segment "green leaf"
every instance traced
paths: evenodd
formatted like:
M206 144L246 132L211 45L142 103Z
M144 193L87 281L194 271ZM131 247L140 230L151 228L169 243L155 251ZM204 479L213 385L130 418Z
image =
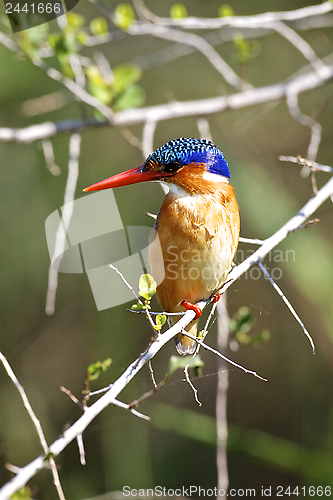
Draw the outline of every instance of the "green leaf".
M26 35L31 42L33 44L37 44L38 42L46 40L46 38L48 34L49 28L48 23L45 23L45 24L33 27L26 31L25 35Z
M260 46L259 42L255 40L249 41L240 33L236 33L233 37L233 42L236 49L238 53L237 56L238 60L242 63L248 63L252 59L258 55L260 51Z
M161 314L158 314L156 317L156 324L154 326L155 330L160 331L163 325L165 324L166 320L166 316Z
M170 9L170 14L171 18L176 19L181 19L187 17L187 10L184 4L180 3L175 3L177 4L173 4Z
M32 499L32 495L30 487L26 486L24 486L17 491L10 497L11 499L12 500L30 500Z
M102 372L106 371L111 364L112 362L111 358L108 358L102 362L99 361L88 366L87 370L88 376L89 381L96 380L100 376Z
M229 328L231 332L235 332L239 330L241 330L244 332L248 332L254 324L254 319L250 311L246 306L243 306L239 308L239 309L232 319L229 322Z
M115 92L119 93L124 91L126 88L140 80L142 73L141 69L138 66L130 64L124 64L118 66L114 68L113 72L114 80L114 84L113 84Z
M80 44L85 46L88 43L89 37L86 32L82 30L78 30L76 34L76 39Z
M91 21L89 26L91 31L94 36L97 36L102 35L108 33L108 26L106 20L102 17L99 17L95 18Z
M203 361L201 359L198 355L194 357L190 356L181 357L177 356L173 356L170 358L169 365L166 377L165 378L165 383L169 379L172 374L178 369L185 369L186 366L189 366L189 368L196 368L203 367L204 365Z
M107 88L106 87L108 86L98 66L94 65L89 65L91 66L86 67L85 72L89 80L93 83L99 86Z
M162 314L158 314L156 317L156 324L160 326L160 329L166 322L166 316Z
M142 274L139 280L139 294L147 300L149 301L151 298L156 292L156 283L152 276L149 274Z
M220 6L218 10L218 16L221 17L231 17L235 15L233 8L228 4L224 4Z
M49 35L48 40L49 45L53 48L58 58L65 55L67 56L73 54L77 53L77 46L74 34L55 33Z
M244 345L252 345L257 348L261 347L263 343L267 342L270 337L270 333L267 329L257 334L249 333L255 323L255 321L250 311L247 307L243 306L239 308L239 309L232 319L229 320L229 330L237 342Z
M91 94L105 104L110 105L114 97L114 93L111 85L106 82L100 70L97 66L91 65L86 68L85 72L88 78L88 87Z
M125 31L129 30L128 29L131 25L135 18L135 14L133 9L131 5L126 3L122 3L117 5L114 12L115 17L115 21L116 25Z
M139 303L135 304L134 303L131 307L131 309L135 311L140 310L144 310L145 308L145 306L143 304Z
M102 102L107 105L111 104L113 97L113 93L111 89L112 88L105 87L107 86L97 84L91 81L88 81L88 87L91 94L95 97Z
M83 15L72 12L68 12L66 18L67 16L68 27L72 29L74 29L81 28L85 23L85 19Z
M123 93L118 96L115 101L113 106L116 111L119 111L124 109L131 108L139 107L143 104L145 99L145 95L143 89L138 85L133 85L125 89Z

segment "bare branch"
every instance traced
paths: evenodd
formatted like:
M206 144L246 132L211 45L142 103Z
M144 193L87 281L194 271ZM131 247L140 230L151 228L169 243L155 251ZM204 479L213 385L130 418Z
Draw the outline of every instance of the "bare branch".
M27 396L24 389L17 378L10 365L6 358L0 350L0 359L9 377L12 381L16 387L22 399L24 406L28 412L29 416L33 423L37 432L40 442L46 455L48 452L48 446L40 422L36 416L31 406Z
M149 121L156 122L181 117L206 115L215 114L230 109L240 109L258 104L279 100L289 95L297 95L321 86L333 79L333 65L329 65L324 76L314 71L307 71L282 82L268 86L248 89L248 90L230 95L191 101L180 101L156 106L128 109L119 112L113 115L112 126L129 126ZM55 123L49 122L20 129L0 128L0 141L9 142L28 143L40 139L50 137L60 132L78 130L84 127L95 126L106 126L108 122L100 122L94 119L87 120L72 120Z
M124 283L129 289L132 293L138 302L143 306L145 305L137 294L132 286L126 279L122 273L112 264L109 264L109 267L117 273L120 277ZM156 333L156 331L154 327L155 325L153 321L150 313L147 307L146 309L145 307L144 311L155 333Z
M81 137L79 133L75 133L70 137L69 152L70 157L69 159L67 185L66 185L62 215L56 235L56 239L54 251L49 270L49 274L48 287L46 301L46 314L51 315L54 313L56 293L58 284L58 272L64 251L66 240L66 231L68 228L72 217L74 205L73 204L77 182L79 171L79 161Z
M186 365L184 371L186 379L187 384L188 383L192 390L194 394L194 397L199 406L202 406L202 404L199 399L198 396L198 391L193 384L190 378L188 370L189 366L190 365Z
M164 26L177 26L186 29L214 29L221 28L225 26L242 27L254 28L268 23L274 21L292 21L325 14L333 10L333 6L330 0L329 0L317 5L309 6L291 11L267 12L261 14L248 16L237 16L218 18L203 18L189 17L182 19L161 18L156 16L155 15L154 22Z
M306 58L313 68L316 71L320 74L321 72L325 73L326 67L322 60L317 56L315 52L309 44L299 35L292 29L282 22L280 21L275 21L269 24L269 26L290 42L298 51L302 53L305 58Z
M264 243L264 240L262 240L254 238L249 238L239 237L239 242L241 242L251 244L260 245Z
M264 274L268 279L278 294L282 299L285 303L292 314L294 316L296 320L301 326L305 334L308 338L312 348L313 354L315 354L315 346L313 340L311 336L305 327L305 326L298 315L297 314L295 310L292 306L290 302L286 297L282 291L274 281L261 261L258 261L258 265Z
M304 158L300 156L295 157L293 156L280 156L278 160L288 162L295 163L301 165L306 166L315 171L321 171L331 173L333 173L333 168L329 166L325 165L322 165L314 161L311 161L306 158Z
M196 342L206 350L209 350L228 363L244 371L245 373L253 375L255 377L260 379L261 380L266 381L268 380L264 378L259 375L254 371L247 369L244 367L231 360L215 349L211 347L198 338L190 334L184 329L182 329L181 333L187 336Z
M262 245L248 258L240 264L232 269L228 276L228 282L224 285L224 291L237 279L249 269L253 265L260 261L274 248L292 232L305 222L323 203L333 195L333 177L318 191L317 195L312 198L300 209L298 213L294 216L275 233L264 241Z
M33 64L41 69L52 79L59 82L63 85L69 90L81 101L85 103L99 111L102 115L106 117L109 122L112 123L113 117L113 113L109 107L96 98L90 94L83 88L79 84L75 82L71 79L62 75L59 71L54 68L49 67L40 59L33 61Z
M155 129L156 131L157 122L152 120L147 120L143 128L142 139L142 151L145 158L154 150L153 144Z
M34 412L24 389L17 378L6 358L0 350L0 359L9 377L12 381L16 387L22 399L24 406L28 412L29 416L33 423L37 432L39 439L45 454L47 457L49 454L49 450L44 433L39 420ZM53 476L53 482L56 488L60 500L65 500L65 498L61 485L55 461L53 457L49 456L48 459L52 472ZM20 473L21 469L18 469L16 473Z
M303 114L299 108L298 101L298 92L294 92L291 88L287 95L287 102L289 111L295 120L311 129L311 138L310 143L308 149L307 155L310 161L315 161L318 151L321 140L321 134L322 128L320 124L314 119L308 116Z
M41 142L41 146L43 151L47 167L47 169L53 174L51 175L57 176L61 174L61 170L60 168L55 162L54 152L52 142L48 139L43 139Z
M164 39L192 46L193 47L204 55L212 65L223 77L229 84L236 88L242 88L242 86L250 86L241 80L241 79L208 42L205 38L199 36L191 33L185 33L180 31L159 27L152 24L133 24L129 29L129 33L132 35L145 35L149 34L155 37Z
M152 365L152 361L150 359L148 362L148 367L151 377L153 385L156 389L157 385L153 369Z
M86 465L85 451L84 446L83 438L82 434L79 434L76 439L77 439L77 442L79 451L80 461L81 465Z
M142 413L131 407L132 406L115 399L111 402L116 406L118 406L120 407L128 410L134 415L145 420L150 421L150 417Z

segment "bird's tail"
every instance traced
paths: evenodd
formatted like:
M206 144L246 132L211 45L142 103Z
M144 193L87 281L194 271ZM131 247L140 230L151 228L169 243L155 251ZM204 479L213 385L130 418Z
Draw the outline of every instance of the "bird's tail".
M178 353L183 356L188 354L189 355L193 354L196 350L197 344L193 339L186 336L180 333L179 332L175 338L176 348ZM194 320L185 327L185 330L190 334L195 337L197 336L198 324L199 320ZM170 318L172 323L172 324L176 323L180 318L176 316Z

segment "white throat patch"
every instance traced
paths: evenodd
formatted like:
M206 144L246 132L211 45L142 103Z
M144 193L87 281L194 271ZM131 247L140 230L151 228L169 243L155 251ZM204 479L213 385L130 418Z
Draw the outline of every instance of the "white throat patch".
M216 174L209 172L204 172L203 177L204 180L211 182L224 182L229 183L229 179L226 177Z

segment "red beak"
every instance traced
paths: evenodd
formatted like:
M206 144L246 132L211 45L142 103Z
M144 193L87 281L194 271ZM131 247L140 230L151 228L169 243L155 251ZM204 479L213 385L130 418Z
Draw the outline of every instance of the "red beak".
M88 187L83 190L84 192L91 191L102 190L110 188L119 187L123 186L147 181L158 180L164 177L168 176L168 174L158 171L144 170L144 165L137 167L98 182Z

